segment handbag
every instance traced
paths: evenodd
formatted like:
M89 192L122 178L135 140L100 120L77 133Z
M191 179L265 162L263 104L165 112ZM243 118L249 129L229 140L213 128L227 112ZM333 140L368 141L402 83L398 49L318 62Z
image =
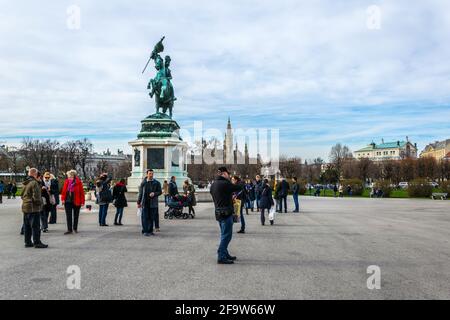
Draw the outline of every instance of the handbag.
M220 207L215 209L215 216L217 221L220 221L224 219L229 217L229 216L233 214L233 210L232 208L224 207Z
M272 221L274 220L276 211L274 207L272 207L269 212L269 220Z
M233 222L236 223L240 222L240 212L242 201L238 199L235 199L233 203L233 207L234 211L233 216Z

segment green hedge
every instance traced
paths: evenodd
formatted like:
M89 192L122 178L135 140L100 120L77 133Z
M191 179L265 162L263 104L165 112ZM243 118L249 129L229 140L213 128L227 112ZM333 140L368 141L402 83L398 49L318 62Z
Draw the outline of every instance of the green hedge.
M360 196L363 194L364 190L364 185L361 179L347 179L345 180L341 180L341 184L343 185L344 189L344 195L348 195L347 188L348 185L350 185L352 189L352 195L356 196Z
M407 190L410 197L429 197L431 196L433 192L433 188L426 179L416 179L409 182Z

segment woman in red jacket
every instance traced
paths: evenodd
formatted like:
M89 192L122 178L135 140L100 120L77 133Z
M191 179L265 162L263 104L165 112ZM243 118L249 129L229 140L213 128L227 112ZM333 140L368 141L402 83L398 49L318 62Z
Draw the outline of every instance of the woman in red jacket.
M83 186L81 179L77 176L77 172L75 170L71 170L67 172L67 179L65 180L63 188L61 194L61 201L65 208L67 221L67 225L68 231L64 233L65 235L70 234L73 232L77 233L78 222L80 210L85 203L85 196Z

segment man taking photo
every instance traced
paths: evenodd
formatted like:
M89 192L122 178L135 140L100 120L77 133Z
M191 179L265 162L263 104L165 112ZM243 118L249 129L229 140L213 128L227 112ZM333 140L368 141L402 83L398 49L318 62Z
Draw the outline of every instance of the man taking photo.
M233 204L233 198L232 196L234 192L238 192L242 190L242 185L235 185L231 183L229 173L226 167L220 167L217 172L217 176L210 189L211 194L215 205L215 216L217 221L218 221L221 233L220 244L218 250L218 264L233 264L236 259L236 257L230 255L228 251L228 246L232 238L233 220L233 215L234 211Z

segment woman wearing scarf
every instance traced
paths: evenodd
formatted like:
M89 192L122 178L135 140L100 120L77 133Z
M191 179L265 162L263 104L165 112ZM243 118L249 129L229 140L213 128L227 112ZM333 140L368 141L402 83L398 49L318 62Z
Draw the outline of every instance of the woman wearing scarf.
M124 210L125 207L127 207L127 200L125 194L127 191L127 189L125 185L125 179L122 179L114 186L113 191L113 203L116 208L116 213L114 221L114 225L122 225L122 223L121 223Z
M73 232L77 233L78 222L81 206L85 205L85 196L82 182L78 176L76 170L71 170L67 172L67 179L65 180L63 188L61 194L61 201L65 208L67 221L67 228L68 230L65 235L74 233Z

